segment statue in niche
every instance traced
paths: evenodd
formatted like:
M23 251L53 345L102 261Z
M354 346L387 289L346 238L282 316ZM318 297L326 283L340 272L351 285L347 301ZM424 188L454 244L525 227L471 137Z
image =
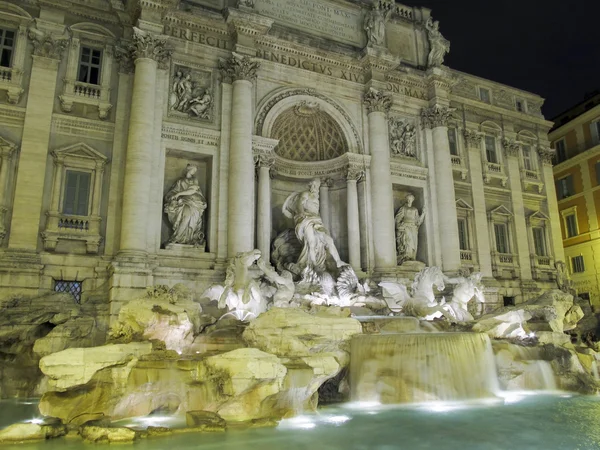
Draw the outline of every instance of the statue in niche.
M332 258L339 270L349 265L341 260L332 238L325 227L319 214L319 197L320 179L316 178L310 182L308 190L291 194L284 203L283 212L286 217L294 219L296 237L302 246L300 255L296 262L289 265L289 270L298 276L304 281L313 284L319 284L323 274L327 272L326 262L328 255Z
M439 21L434 21L430 16L425 25L428 35L430 46L430 51L428 57L428 67L438 67L442 65L444 60L445 54L449 52L450 48L450 42L444 38L439 29Z
M478 302L485 303L485 298L483 292L483 286L481 283L482 274L478 272L467 276L461 276L453 278L445 277L445 282L449 284L454 284L455 286L453 290L451 302L445 304L444 308L449 314L453 318L452 322L465 322L475 320L468 310L468 304L471 299L475 297Z
M386 0L377 0L372 9L366 12L363 27L367 35L367 46L385 46L385 22L387 21L393 10L394 5L394 1Z
M196 176L197 166L188 163L184 177L175 182L165 196L165 201L164 210L172 227L173 233L169 239L169 243L174 244L201 246L205 245L205 236L203 230L203 214L207 207L207 202L201 191Z
M200 86L200 84L192 79L192 73L179 70L175 73L171 86L171 93L169 101L170 110L186 114L192 117L203 119L210 119L213 105L213 99L210 91L205 87Z
M421 214L419 214L418 209L412 206L415 198L411 193L406 196L406 203L398 211L395 217L397 252L397 261L399 265L406 261L415 261L418 247L418 230L424 219L426 212L425 206Z
M400 118L396 117L392 117L389 121L390 139L390 143L391 151L393 155L409 157L413 158L416 157L416 127Z
M557 271L556 276L556 281L558 289L566 293L572 293L573 289L572 285L572 281L569 276L566 270L566 264L562 261L558 261L554 264Z

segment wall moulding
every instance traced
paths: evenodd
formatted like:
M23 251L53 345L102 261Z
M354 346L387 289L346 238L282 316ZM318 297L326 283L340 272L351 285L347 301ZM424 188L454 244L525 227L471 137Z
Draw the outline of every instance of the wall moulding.
M370 156L347 153L339 157L328 161L308 162L301 162L291 161L274 155L274 163L273 170L277 175L295 179L302 179L302 180L320 177L330 177L336 179L341 179L345 177L349 167L360 168L366 171L370 166Z
M59 114L54 114L51 125L53 133L72 136L84 137L112 142L114 131L114 124L107 122L82 118L77 118L72 116Z
M220 133L209 129L199 129L195 127L180 125L167 122L163 122L161 133L162 140L170 144L177 142L207 147L213 147L213 149L219 146L220 137Z

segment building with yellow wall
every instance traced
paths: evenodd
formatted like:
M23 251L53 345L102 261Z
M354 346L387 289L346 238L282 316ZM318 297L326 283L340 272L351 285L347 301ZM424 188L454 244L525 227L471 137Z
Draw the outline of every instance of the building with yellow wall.
M584 101L558 116L555 120L555 126L548 136L556 151L554 171L564 247L567 266L578 294L584 298L589 298L593 305L600 306L600 237L598 213L600 209L600 91L588 96Z

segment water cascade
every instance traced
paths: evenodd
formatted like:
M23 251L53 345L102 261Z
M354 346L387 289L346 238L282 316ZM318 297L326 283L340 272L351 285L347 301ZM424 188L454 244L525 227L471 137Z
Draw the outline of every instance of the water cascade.
M448 401L474 399L494 396L499 390L494 358L489 337L481 333L397 333L397 334L363 335L353 337L351 344L351 355L350 378L352 401L378 401L382 403L399 403L433 401Z

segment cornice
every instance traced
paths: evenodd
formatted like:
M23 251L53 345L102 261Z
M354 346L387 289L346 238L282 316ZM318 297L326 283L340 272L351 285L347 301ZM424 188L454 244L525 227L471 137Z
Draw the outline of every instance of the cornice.
M184 26L192 30L206 31L225 36L229 36L230 34L226 23L221 15L209 14L205 17L196 15L192 15L188 12L182 11L172 11L167 13L163 19L163 24L173 26L173 25ZM215 21L219 22L221 27L214 26Z
M551 142L563 136L570 131L576 127L586 122L594 119L600 117L600 104L574 118L568 122L562 125L548 133L549 139Z
M114 25L119 25L121 22L117 13L110 6L110 2L98 1L91 1L63 0L39 0L35 6L45 6L64 11L67 11L71 14L93 21L101 22Z
M584 162L591 158L600 157L600 144L597 145L591 148L554 166L553 169L554 174L567 170Z
M534 129L536 125L549 128L553 125L553 123L542 118L522 114L492 105L485 104L485 106L480 102L451 94L449 96L451 102L455 102L461 106L465 106L465 110L482 116L491 120L501 120L502 117L510 118L515 124L532 124Z

